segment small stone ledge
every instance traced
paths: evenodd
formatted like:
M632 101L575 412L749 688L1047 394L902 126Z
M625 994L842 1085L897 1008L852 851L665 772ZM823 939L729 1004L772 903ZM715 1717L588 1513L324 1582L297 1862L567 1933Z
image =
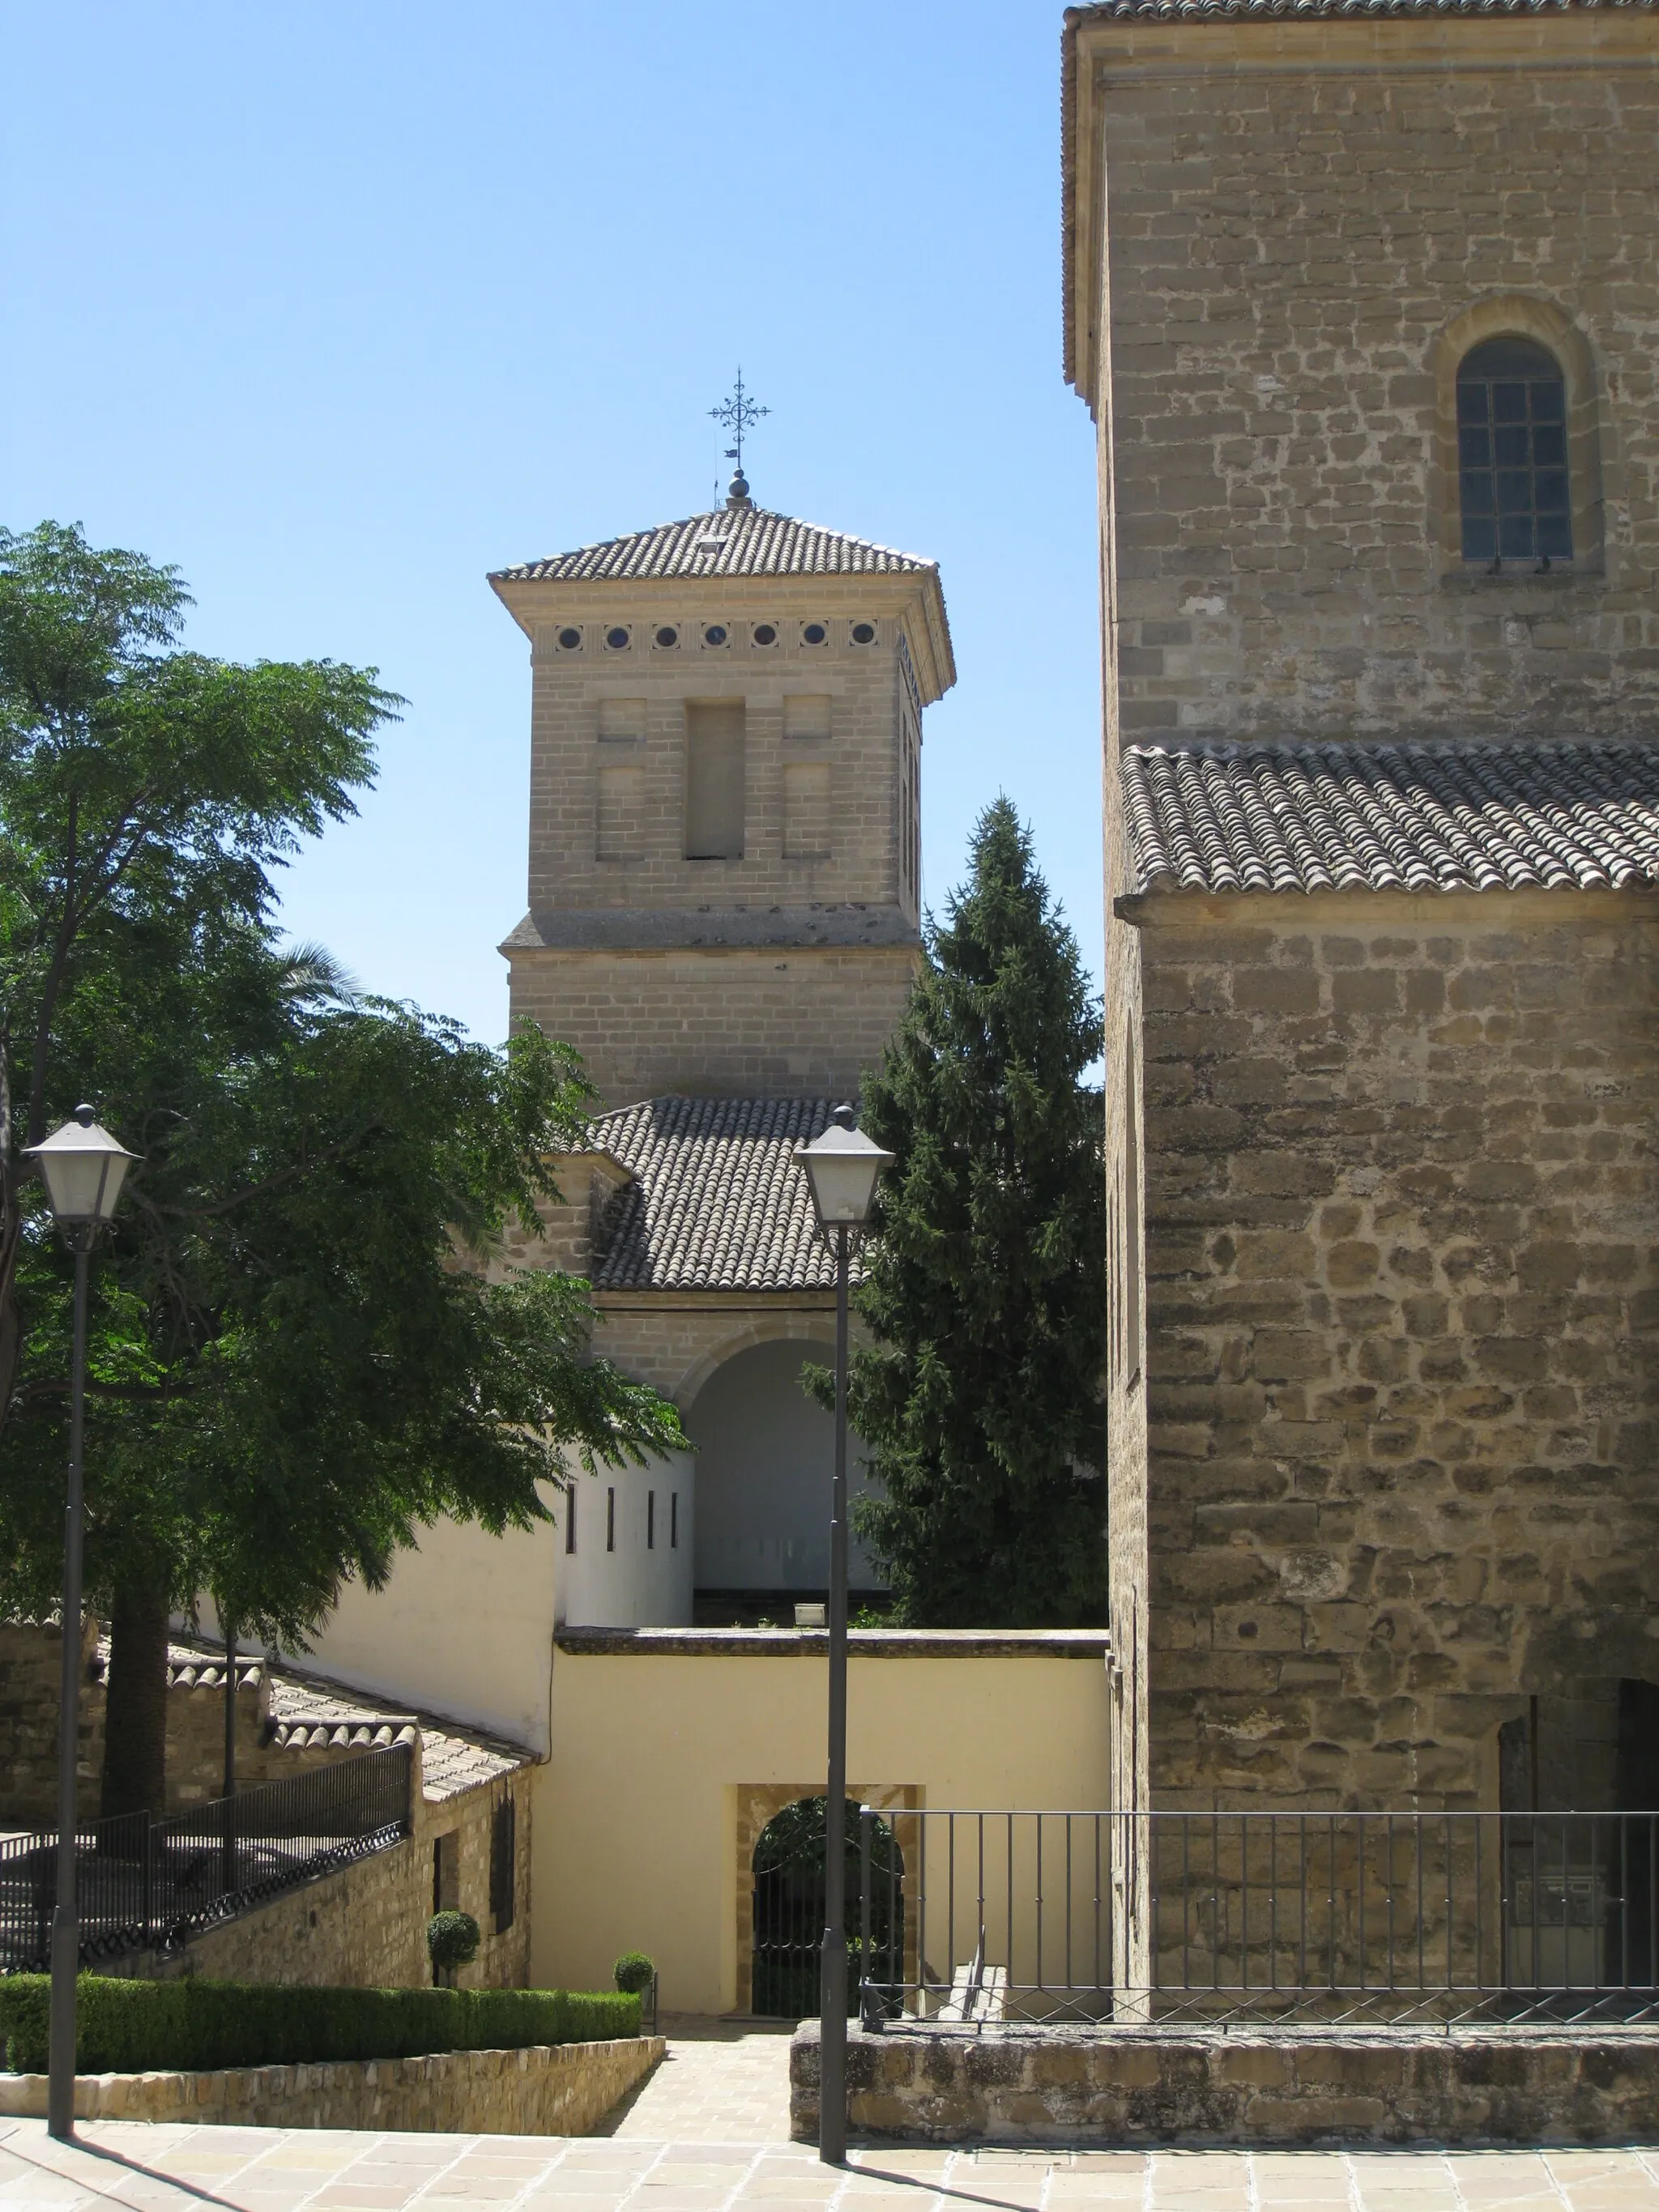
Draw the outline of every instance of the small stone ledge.
M1659 2138L1659 2028L1277 2031L992 2028L971 2036L920 2028L848 2033L847 2124L854 2135L891 2141L1079 2142L1283 2147L1429 2142L1449 2144L1650 2142ZM818 2131L819 2075L818 2025L809 2021L795 2032L790 2059L792 2136L810 2142Z
M562 1627L556 1633L556 1650L574 1655L796 1656L824 1657L828 1649L827 1633L822 1629ZM1013 1631L858 1629L848 1632L849 1655L856 1658L961 1658L1012 1657L1103 1660L1111 1650L1109 1633L1104 1630L1048 1630Z
M76 2077L75 2109L77 2119L436 2132L579 2136L587 2134L659 2061L666 2050L664 2038L644 2037L517 2049L453 2051L398 2059L321 2063L218 2071L86 2075ZM0 2073L0 2118L42 2117L46 2113L47 2076Z

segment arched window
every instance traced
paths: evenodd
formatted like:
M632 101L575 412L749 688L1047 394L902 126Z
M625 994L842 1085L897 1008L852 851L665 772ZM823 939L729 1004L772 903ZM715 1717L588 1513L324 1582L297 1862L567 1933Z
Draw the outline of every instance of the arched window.
M1465 560L1571 559L1572 550L1563 372L1553 355L1531 340L1506 336L1488 340L1474 348L1458 365L1456 381L1462 552Z

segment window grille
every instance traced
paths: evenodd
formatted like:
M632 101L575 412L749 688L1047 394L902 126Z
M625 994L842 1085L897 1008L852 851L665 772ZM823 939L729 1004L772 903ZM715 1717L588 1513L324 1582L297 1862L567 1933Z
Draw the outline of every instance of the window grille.
M1462 549L1465 560L1571 559L1572 556L1564 380L1559 365L1542 347L1527 340L1505 337L1476 346L1460 363L1456 382Z

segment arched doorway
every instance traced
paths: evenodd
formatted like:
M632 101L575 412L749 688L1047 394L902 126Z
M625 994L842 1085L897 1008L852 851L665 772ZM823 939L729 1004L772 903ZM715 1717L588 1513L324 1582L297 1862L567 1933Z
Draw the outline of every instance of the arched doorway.
M799 2020L817 2014L820 2008L821 1948L825 1918L826 1798L809 1796L784 1807L764 1827L752 1853L753 1894L751 2010L756 2015ZM872 1978L888 1982L902 1979L903 1949L902 1858L892 1826L878 1815L872 1817L870 1854L870 1927ZM860 1808L848 1801L844 1833L848 2013L858 2010L863 1889Z
M834 1449L834 1419L805 1397L799 1382L803 1366L833 1360L831 1346L783 1338L746 1346L714 1370L686 1413L686 1427L697 1449L695 1576L696 1590L759 1598L822 1595L827 1589L830 1502ZM849 1579L855 1594L873 1594L881 1587L872 1564L854 1540L849 1559ZM861 1464L866 1449L856 1436L848 1436L849 1495L855 1499L866 1486Z

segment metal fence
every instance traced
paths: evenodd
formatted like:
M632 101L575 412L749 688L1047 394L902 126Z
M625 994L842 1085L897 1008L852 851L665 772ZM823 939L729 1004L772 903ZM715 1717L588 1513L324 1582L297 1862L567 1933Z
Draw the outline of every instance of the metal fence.
M404 1743L214 1801L159 1822L143 1813L91 1823L77 1835L76 1878L81 1960L86 1966L131 1949L177 1948L196 1932L308 1880L386 1847L410 1833L411 1747ZM0 1838L0 1972L45 1971L49 1963L51 1923L56 1900L58 1838L54 1831Z
M969 2030L1000 2021L1112 2022L1158 2027L1255 2023L1300 2027L1504 2021L1511 2024L1659 2020L1659 1814L923 1812L889 1814L894 1838L884 1853L869 1810L861 1811L866 1911L860 1932L860 2011L870 2026L902 2016Z

